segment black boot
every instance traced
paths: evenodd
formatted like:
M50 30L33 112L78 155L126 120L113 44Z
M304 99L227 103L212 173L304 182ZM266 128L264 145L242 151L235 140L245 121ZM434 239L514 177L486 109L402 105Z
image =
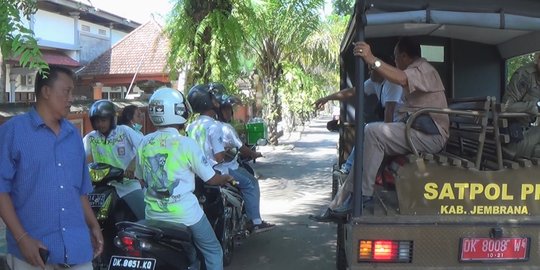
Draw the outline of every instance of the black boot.
M343 212L336 212L328 208L320 215L310 215L309 218L310 219L314 221L321 222L322 222L346 223L347 214L349 213Z

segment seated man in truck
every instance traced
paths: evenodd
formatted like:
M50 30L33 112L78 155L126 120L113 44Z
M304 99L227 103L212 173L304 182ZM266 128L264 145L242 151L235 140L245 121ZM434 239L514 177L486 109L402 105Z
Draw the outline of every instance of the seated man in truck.
M366 123L381 121L389 123L390 122L399 121L403 116L399 111L399 107L403 104L402 95L402 87L385 79L376 71L369 69L370 78L364 82L364 93L367 98L375 95L377 104L376 104L374 109L369 106L363 106L364 108ZM347 101L355 97L356 91L354 87L350 87L329 95L319 99L314 102L315 109L320 109L327 102L331 100ZM342 164L340 172L344 174L348 174L352 166L354 159L354 153L355 149L353 148L348 157L345 163ZM384 61L389 61L391 57L380 57ZM364 104L367 104L372 101L365 100Z
M528 113L534 116L527 119L516 120L510 125L512 130L511 135L511 142L504 146L505 152L511 158L523 158L540 157L540 126L531 126L531 122L534 122L540 107L540 52L534 53L534 62L525 65L516 70L506 88L502 101L506 112L515 112Z
M397 68L378 59L372 54L370 46L364 42L355 43L354 54L363 58L367 65L376 70L386 79L403 87L404 107L409 113L419 109L427 107L443 109L447 108L447 104L444 87L437 71L421 55L420 44L405 36L399 40L394 49L395 61ZM375 178L380 165L386 155L402 155L412 152L405 137L406 127L404 122L387 123L377 122L368 124L364 128L365 135L363 152L362 199L364 207L373 200ZM416 120L411 131L412 142L420 152L435 153L443 149L448 137L449 119L447 115L430 113ZM311 218L323 222L338 221L351 209L343 204L353 191L353 179L354 173L350 173L346 181L340 189L326 211L319 215ZM340 212L335 209L344 209Z

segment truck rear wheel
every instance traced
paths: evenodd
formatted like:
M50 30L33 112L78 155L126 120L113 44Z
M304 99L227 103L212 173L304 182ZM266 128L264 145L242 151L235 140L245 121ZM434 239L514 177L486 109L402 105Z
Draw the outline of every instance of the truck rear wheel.
M337 229L337 235L336 256L336 269L339 270L347 270L347 263L345 251L345 234L344 225L342 224L338 224Z

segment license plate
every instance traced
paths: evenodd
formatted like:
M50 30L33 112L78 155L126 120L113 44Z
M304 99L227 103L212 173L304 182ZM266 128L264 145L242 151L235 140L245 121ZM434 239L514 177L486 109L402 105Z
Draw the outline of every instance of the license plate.
M135 270L133 269L142 270L154 270L156 263L156 259L152 258L147 258L129 257L113 255L111 258L108 268L108 270Z
M94 208L100 208L104 203L106 196L105 194L88 194L88 199L91 207Z
M526 237L512 237L510 238L500 238L496 239L488 238L462 238L461 242L460 261L521 261L528 260L529 249L530 243L530 239Z

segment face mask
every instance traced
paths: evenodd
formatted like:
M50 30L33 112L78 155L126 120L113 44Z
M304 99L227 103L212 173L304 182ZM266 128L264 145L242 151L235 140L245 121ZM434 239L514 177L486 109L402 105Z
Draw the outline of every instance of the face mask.
M137 131L141 131L142 127L142 125L137 123L134 123L133 125L133 129Z

